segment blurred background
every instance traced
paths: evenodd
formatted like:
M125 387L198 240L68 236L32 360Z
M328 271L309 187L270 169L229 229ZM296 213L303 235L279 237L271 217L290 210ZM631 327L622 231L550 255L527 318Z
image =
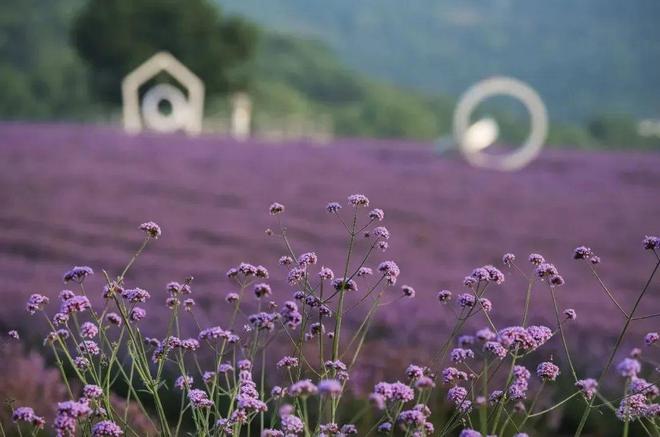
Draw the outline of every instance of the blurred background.
M1 279L0 331L18 328L28 347L3 364L3 375L13 369L36 369L0 382L0 394L21 390L27 403L50 405L61 393L50 387L49 364L26 349L40 351L45 325L38 328L23 314L23 304L32 291L55 297L62 287L60 275L74 265L89 265L96 271L118 272L141 243L137 225L151 219L163 226L163 236L142 257L126 280L153 293L147 335L157 335L167 313L162 302L165 283L192 275L201 322L221 325L226 310L222 297L233 287L224 274L242 260L267 266L277 301L288 299L293 292L276 260L284 253L281 243L263 231L276 225L266 211L273 200L286 204L285 221L298 252L316 250L321 264L336 267L344 260L345 240L342 225L324 212L325 204L355 193L367 194L373 207L385 209L385 224L392 234L390 249L373 260L395 259L403 269L400 281L416 288L418 298L384 309L368 339L363 375L355 378L355 391L382 377L397 377L409 361L425 362L442 342L454 315L436 301L435 293L444 287L460 293L463 277L475 267L489 263L500 267L504 252L515 252L525 269L527 254L537 251L556 264L568 284L560 292L561 306L575 308L579 319L571 326L571 346L580 346L576 362L581 374L594 375L623 322L586 267L572 260L572 249L585 243L602 258L603 277L628 308L650 274L654 259L640 248L643 236L660 234L660 3L655 0L451 1L339 0L328 2L304 0L3 0L0 4L0 272ZM471 85L492 75L512 76L527 82L544 98L551 126L543 153L522 171L506 173L473 168L455 153L437 153L439 144L451 143L452 118L458 97ZM202 136L146 132L130 136L122 130L122 78L163 49L171 53L206 83ZM506 98L493 98L478 110L497 119L503 144L519 145L530 129L523 106ZM518 323L526 282L507 271L507 282L490 296L496 324ZM570 407L539 427L539 435L571 435L577 419ZM532 299L532 323L554 323L548 291L539 286ZM232 136L231 127L237 101L249 102L250 135ZM643 334L658 327L656 317L632 325L620 355L641 344ZM658 279L644 302L645 315L659 312ZM599 417L589 424L591 435L608 435L611 423ZM88 282L99 300L104 278L99 274ZM554 339L544 359L561 357L561 344ZM160 74L140 89L140 96L157 81L178 84ZM346 323L354 329L362 316L358 310ZM469 329L482 328L484 321L476 321ZM165 101L159 111L173 111Z
M403 8L395 0L335 1L328 4L302 0L255 1L163 1L5 0L0 7L0 117L5 120L45 120L114 123L120 119L120 80L158 50L168 50L204 80L207 87L205 129L222 131L234 92L247 92L253 103L253 130L258 133L283 136L283 126L324 136L435 139L448 133L456 97L476 81L495 74L517 77L535 87L548 106L552 124L548 143L563 147L646 149L660 146L660 30L657 25L660 7L655 0L640 0L628 5L615 0L528 2L518 0L462 1L417 0ZM514 139L526 133L527 127L503 106L499 121L504 134Z

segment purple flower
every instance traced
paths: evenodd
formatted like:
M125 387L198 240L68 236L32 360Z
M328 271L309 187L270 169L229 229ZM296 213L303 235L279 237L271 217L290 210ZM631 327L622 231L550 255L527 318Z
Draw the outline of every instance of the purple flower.
M443 303L446 303L450 301L452 297L452 292L448 290L441 290L437 295L438 300Z
M95 356L100 354L100 350L98 346L95 341L89 340L84 340L79 344L79 348L81 351L91 355Z
M405 402L411 401L414 397L414 392L412 388L407 385L398 381L391 384L392 395L392 399L395 400Z
M73 291L65 289L66 290L61 290L58 296L59 297L61 301L65 301L75 296L75 294Z
M111 312L106 315L106 321L111 324L113 325L120 326L122 322L122 320L118 313Z
M140 288L135 288L133 289L125 289L122 293L122 297L132 303L143 303L151 297L149 292Z
M447 399L457 407L464 403L467 399L468 392L464 387L458 386L454 386L449 389L447 395Z
M623 421L633 421L645 416L648 407L647 398L642 394L634 394L623 398L616 412L616 416Z
M553 363L549 362L541 362L537 367L536 372L538 377L545 381L555 381L557 377L560 373L560 368Z
M135 322L143 320L146 316L146 310L140 307L134 307L130 312L129 316L130 320Z
M574 309L570 308L563 310L563 313L568 320L576 320L577 316L576 312Z
M598 383L595 379L589 378L576 381L575 385L584 395L587 400L591 400L595 394L598 387Z
M208 328L204 329L200 332L198 336L199 340L206 340L222 338L228 338L229 332L224 330L218 326Z
M144 231L148 238L158 239L162 234L160 226L152 221L142 223L139 227L140 230Z
M516 258L514 254L512 253L507 253L503 256L502 260L503 264L509 267L511 267Z
M591 249L585 246L578 246L574 251L574 256L573 254L574 259L579 260L586 260L593 256L593 253Z
M458 302L461 307L466 308L470 308L474 306L476 301L476 300L475 296L469 293L463 293L458 296Z
M290 356L285 356L277 362L276 366L279 368L285 367L286 368L293 368L298 367L299 363L297 358Z
M306 272L305 268L295 267L289 271L287 278L287 280L290 285L294 285L297 284L303 280L305 276Z
M392 428L392 424L388 422L382 422L378 427L378 432L381 433L388 434L391 432Z
M89 300L86 296L76 295L67 300L62 302L60 308L60 312L67 315L75 313L80 313L85 311L91 308L91 304Z
M376 209L371 210L368 215L371 220L383 221L384 217L384 211L381 209L376 208Z
M369 199L365 196L361 194L353 194L348 197L348 201L355 207L365 207L369 206Z
M93 426L92 431L92 437L118 437L123 436L123 432L119 426L115 423L109 420L105 420L97 423Z
M411 286L405 285L404 284L401 288L404 296L410 298L414 298L416 293L414 289Z
M496 338L496 333L495 333L491 330L488 328L485 328L478 330L475 335L477 339L478 339L482 341L490 341Z
M487 313L492 311L492 304L490 300L482 297L482 298L479 299L479 303L483 310Z
M213 402L209 399L207 394L205 391L198 389L193 389L188 392L188 398L193 408L208 408L212 406Z
M356 282L354 280L345 278L337 278L332 281L333 288L338 291L342 290L349 291L358 291L358 287Z
M318 392L318 388L308 379L303 379L291 385L288 389L288 393L293 397L305 397L316 394Z
M326 205L326 210L328 213L335 214L339 212L339 211L342 207L339 203L335 202L331 202Z
M646 236L643 240L643 245L644 249L648 250L652 250L659 249L660 247L660 237L654 236Z
M20 338L18 331L14 330L9 330L8 332L8 336L11 338L16 339L14 340L19 340Z
M387 240L390 238L390 234L387 228L381 226L373 229L373 234L378 238L382 238L383 240Z
M32 424L35 428L42 428L45 424L45 419L42 417L35 414L32 408L28 407L19 407L14 409L12 413L12 421L16 423L20 421Z
M652 399L660 395L660 390L655 383L651 383L644 379L643 378L633 377L630 383L630 389L631 393L639 394L640 393L646 396L647 398Z
M277 215L282 213L285 209L284 205L276 202L270 205L269 210L270 215Z
M341 382L335 379L325 379L319 381L318 386L318 390L320 394L335 397L339 396L341 393L343 388Z
M64 274L63 279L64 283L72 281L79 283L82 283L86 277L93 274L93 270L87 266L74 266L73 268Z
M558 275L558 271L554 265L549 263L544 262L538 265L535 271L536 275L541 279L548 278L553 276Z
M472 350L470 349L454 348L456 349L453 349L450 355L451 356L451 360L457 363L462 363L466 361L468 359L474 358L474 354Z
M650 332L645 335L644 339L645 345L650 346L654 344L660 340L660 334L657 332Z
M624 358L617 366L617 370L621 376L628 378L631 377L636 377L641 370L641 365L639 361L635 359L631 358Z
M74 363L77 369L81 370L82 371L86 371L90 366L91 365L88 359L84 357L80 356L79 356L74 359Z
M334 273L331 269L324 266L320 269L319 276L322 280L332 280L334 277Z
M268 284L264 283L259 283L254 285L254 293L257 298L267 297L271 295L272 293L271 287Z
M459 435L459 437L483 437L483 435L479 432L475 430L466 428L467 429L463 429Z
M90 384L88 384L84 386L83 391L83 395L85 398L92 399L96 399L102 396L103 392L102 388L96 385Z
M316 264L318 262L318 258L316 254L313 252L308 252L300 255L297 260L298 265L303 268Z
M41 311L49 301L49 297L36 293L30 296L26 305L26 310L33 316L37 311Z
M531 264L538 266L545 262L545 261L544 257L539 254L535 253L531 253L533 254L530 254L528 259Z
M505 347L502 346L499 342L493 341L487 341L484 345L483 350L489 352L496 356L500 359L504 359L507 355L507 351Z
M238 293L232 292L231 292L226 295L225 300L229 303L234 303L238 302L240 298Z
M281 416L281 427L284 432L289 434L296 435L302 432L304 428L304 425L301 419L296 416L292 414Z
M367 267L363 267L359 268L356 274L357 277L363 277L369 275L373 275L373 271L371 268Z
M414 364L410 364L406 369L405 374L412 380L414 380L419 378L424 375L424 369L420 366Z
M448 384L454 383L461 380L467 381L468 377L467 373L459 370L453 367L447 367L442 372L442 377L443 383Z
M98 328L94 323L90 322L84 322L81 326L80 330L83 337L90 339L95 337L98 333Z

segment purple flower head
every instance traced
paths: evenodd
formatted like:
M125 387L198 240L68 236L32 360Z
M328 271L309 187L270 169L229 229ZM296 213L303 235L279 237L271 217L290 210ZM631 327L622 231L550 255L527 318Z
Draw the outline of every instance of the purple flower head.
M459 435L459 437L484 437L481 433L477 431L472 429L466 428L467 429L463 429Z
M363 267L359 268L356 274L357 277L363 277L369 275L373 275L373 271L371 268L367 267Z
M630 383L630 392L636 394L640 393L646 396L650 400L654 399L660 395L660 390L655 383L651 383L643 378L633 377Z
M94 323L90 322L84 322L81 326L80 330L83 337L90 339L95 337L98 333L98 328Z
M617 370L621 376L628 378L635 377L640 373L641 369L641 365L639 361L635 359L631 358L624 358L617 366Z
M73 268L64 274L63 279L64 283L69 283L67 282L73 281L78 283L82 283L86 277L94 273L90 267L86 266L74 266Z
M660 340L660 334L657 332L650 332L645 335L644 339L645 345L650 346L654 344Z
M225 298L226 302L230 303L234 303L238 302L240 298L238 293L232 292L231 292L227 294Z
M329 268L324 266L320 269L319 273L319 277L323 280L332 280L334 277L334 272Z
M79 356L74 359L74 363L77 369L81 370L82 371L86 371L90 366L91 365L88 359L84 357L80 356Z
M131 303L143 303L147 301L151 297L149 292L140 288L135 288L133 289L125 289L122 293L122 297L127 300Z
M623 421L633 421L645 416L647 411L648 405L647 398L642 394L634 394L623 398L616 412L616 416Z
M303 268L297 267L293 267L289 272L287 278L288 284L293 285L297 284L303 280L306 274L306 270Z
M69 318L69 315L61 312L57 312L59 313L55 313L52 320L53 320L53 324L58 325L64 325L68 322Z
M339 203L335 202L331 202L326 205L326 210L328 213L335 214L339 212L339 209L340 211L342 207Z
M490 353L494 355L500 359L504 359L507 355L507 349L498 342L494 341L487 341L484 345L483 350Z
M254 293L257 298L267 297L271 295L272 295L272 291L270 285L269 285L265 283L259 283L254 285Z
M289 356L285 356L277 362L277 367L280 368L284 367L287 368L293 368L298 367L299 363L297 358L295 357Z
M511 267L516 258L514 254L512 253L507 253L503 256L502 260L503 264L509 267Z
M424 369L420 366L414 364L410 364L406 369L405 374L412 380L414 380L419 378L424 375Z
M100 354L100 350L96 342L95 342L91 340L84 340L79 344L79 348L82 352L95 356Z
M402 292L404 296L410 298L414 298L416 294L416 293L413 287L407 285L403 285L401 288Z
M28 407L19 407L14 409L12 413L12 421L16 423L19 422L24 422L29 423L36 428L42 428L45 424L45 419L42 417L35 414L32 408Z
M467 381L468 377L467 373L459 370L453 367L446 367L442 372L442 381L446 384L450 384L454 383L458 381Z
M595 394L598 387L598 383L595 379L589 378L576 381L575 385L583 394L587 400L591 400Z
M449 389L447 395L448 402L449 401L457 406L464 402L467 398L468 392L464 387L458 386L454 386Z
M490 277L489 271L484 268L485 267L481 267L479 268L475 268L472 272L470 276L478 281L488 281Z
M232 365L228 363L221 363L218 367L218 373L225 374L231 372L233 372L234 369Z
M531 253L533 254L530 254L528 259L531 264L538 266L545 262L545 261L544 257L539 254L535 253Z
M96 399L102 396L103 392L102 388L96 385L90 384L88 384L84 386L83 391L83 396L88 399Z
M14 330L9 330L8 332L8 336L11 338L16 339L14 340L19 340L20 338L18 331Z
M545 263L545 262L538 265L535 272L538 277L542 279L549 278L553 276L558 275L558 271L554 265L550 263Z
M308 379L303 379L293 384L288 388L288 392L291 396L296 397L305 397L316 394L318 392L318 388Z
M193 389L188 392L188 398L193 408L208 408L213 406L213 402L209 399L207 394L205 391L198 389Z
M576 320L577 316L575 309L569 308L563 311L564 316L569 320Z
M335 379L324 379L319 381L318 386L318 390L321 395L325 395L333 397L338 397L341 393L343 388L341 382Z
M276 202L270 205L269 210L270 215L277 215L282 213L285 209L284 205Z
M58 296L59 297L61 301L65 301L75 296L75 294L73 291L66 289L65 290L61 290Z
M369 205L369 199L365 196L361 194L353 194L348 197L348 201L355 207L368 207Z
M422 426L426 421L426 416L420 411L412 409L413 410L405 410L400 413L398 417L397 421L415 428Z
M549 362L541 362L537 367L536 372L538 377L545 381L555 381L557 377L560 373L560 368L553 363Z
M463 293L459 295L458 296L458 302L461 307L466 308L470 308L474 306L476 302L475 296L469 293Z
M488 328L484 328L479 330L478 330L475 335L477 339L481 340L482 341L490 341L496 338L496 333L491 330Z
M301 433L304 428L304 424L301 419L296 416L292 414L281 417L281 427L284 432L290 435L296 435Z
M642 243L645 250L651 250L660 249L660 237L654 236L645 236Z
M551 286L556 287L561 286L565 284L565 282L562 276L560 275L552 275L548 280L548 281Z
M392 428L392 424L388 422L384 422L379 425L377 430L378 430L379 433L388 434L391 432Z
M422 376L415 381L415 386L418 390L422 390L431 389L435 387L435 383L433 379L431 377L427 376Z
M135 307L130 311L129 316L130 320L135 322L143 320L146 316L146 310L140 307Z
M483 267L489 274L488 279L488 281L493 282L498 285L503 283L505 279L504 275L500 270L495 267L491 265L487 265Z
M484 312L488 313L492 311L492 303L489 299L482 297L483 298L479 298L479 303Z
M594 255L591 249L585 246L578 246L574 251L573 259L578 260L586 260L590 258Z
M398 381L391 384L392 399L398 401L407 402L413 400L414 396L414 389L405 384Z
M38 311L41 311L49 301L49 298L43 295L36 293L31 295L26 304L26 308L27 312L33 315Z
M454 348L450 355L452 361L458 363L462 363L469 359L474 358L474 352L470 349Z
M378 238L382 238L383 240L387 240L390 238L390 234L387 228L381 226L373 229L373 235L375 235L377 239Z
M181 348L185 351L195 351L199 349L200 345L199 341L197 339L191 338L187 338L189 339L182 340L181 343Z
M67 300L62 302L60 308L60 312L67 315L75 313L80 313L85 311L91 308L91 304L89 300L86 296L76 295Z
M297 260L298 265L303 268L316 264L318 262L318 258L315 252L308 252L300 255Z
M371 210L368 215L371 220L378 221L382 221L384 218L384 211L381 209L376 208L376 209Z
M124 433L120 427L115 423L109 420L105 420L97 423L93 426L92 431L92 437L119 437L124 435Z
M158 239L162 234L161 229L159 225L152 221L147 221L149 222L142 223L139 227L140 230L144 231L148 238Z
M356 282L354 280L345 278L337 278L332 281L332 285L334 289L338 291L342 290L349 291L358 291L358 287Z
M109 324L117 326L120 326L122 322L121 316L118 314L113 312L109 312L111 313L106 314L106 320Z
M448 290L442 290L438 292L437 297L440 302L445 303L449 302L451 300L452 296L452 292Z

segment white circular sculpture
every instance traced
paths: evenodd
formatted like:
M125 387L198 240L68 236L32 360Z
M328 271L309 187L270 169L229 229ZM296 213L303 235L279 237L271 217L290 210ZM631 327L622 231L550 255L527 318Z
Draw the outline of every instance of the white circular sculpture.
M459 149L468 162L475 166L505 171L512 171L522 168L534 159L542 149L547 135L548 127L547 111L540 97L530 86L514 78L502 77L493 77L477 83L467 90L461 97L454 113L453 126L454 138L458 143ZM485 149L494 143L498 136L499 130L496 121L490 118L481 119L471 124L471 115L481 102L487 99L498 95L503 95L512 97L520 101L526 108L530 115L530 134L519 148L507 154L497 155L482 153Z
M146 127L153 130L166 133L182 130L190 135L201 134L202 126L204 99L204 85L201 79L186 67L168 52L158 52L126 76L122 83L123 113L124 129L129 133L139 133ZM157 84L145 93L141 105L139 101L140 87L162 72L165 72L185 90L186 95L177 87L167 84ZM169 101L172 111L166 115L159 108L161 101Z
M143 119L146 127L155 131L166 133L170 133L185 128L191 112L185 95L177 88L169 84L164 83L156 85L147 91L143 97L141 106ZM164 113L160 108L161 102L168 102L171 109L169 113Z

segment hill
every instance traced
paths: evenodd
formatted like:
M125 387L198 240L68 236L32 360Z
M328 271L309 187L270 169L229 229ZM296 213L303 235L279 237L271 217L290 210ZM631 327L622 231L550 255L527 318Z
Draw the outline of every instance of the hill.
M339 0L322 3L308 0L238 1L217 0L226 10L243 14L270 28L282 30L300 36L309 36L325 42L349 65L372 76L427 92L457 95L473 83L489 75L500 74L516 76L532 84L547 101L553 118L560 121L583 120L605 113L629 114L642 117L657 117L660 112L660 19L660 4L653 0L642 0L631 3L609 0L533 2L522 0L452 0L440 2L432 0L416 0L405 3L405 8L398 0L377 0L365 1Z

